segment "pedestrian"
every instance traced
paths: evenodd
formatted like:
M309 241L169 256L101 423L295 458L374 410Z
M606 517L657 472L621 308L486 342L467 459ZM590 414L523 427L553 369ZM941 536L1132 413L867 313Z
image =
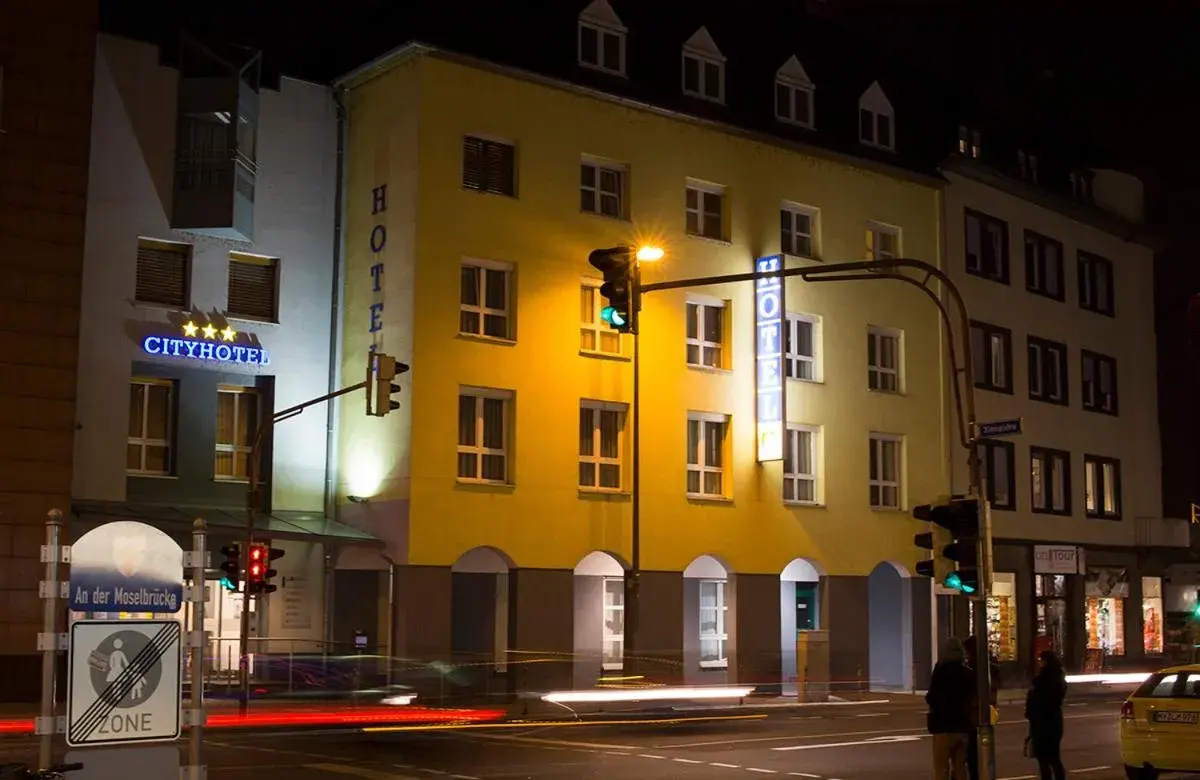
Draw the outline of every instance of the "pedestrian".
M929 708L927 715L927 729L931 735L934 767L933 780L967 780L966 758L967 736L971 728L969 709L971 697L971 676L965 665L965 654L962 642L952 636L944 642L938 661L933 670L925 698Z
M1063 702L1067 691L1065 674L1060 658L1051 650L1044 650L1038 657L1039 668L1026 698L1025 717L1029 724L1029 734L1027 738L1032 756L1037 760L1041 780L1065 780L1066 772L1061 759L1061 744L1064 732Z
M970 709L972 728L969 736L967 750L967 761L970 780L980 780L978 746L979 709L974 676L978 661L978 641L976 635L971 635L964 642L966 664L972 675L972 695ZM989 715L992 725L996 723L998 710L998 696L1000 684L1000 670L997 660L989 653ZM993 742L993 757L995 754L995 747Z

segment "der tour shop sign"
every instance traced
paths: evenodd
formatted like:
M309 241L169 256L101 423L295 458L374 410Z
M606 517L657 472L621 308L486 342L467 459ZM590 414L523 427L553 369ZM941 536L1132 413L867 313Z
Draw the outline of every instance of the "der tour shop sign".
M1057 545L1034 545L1034 571L1038 574L1080 574L1086 571L1084 556L1084 551L1077 546Z
M387 205L387 183L375 187L372 191L372 215L374 223L369 236L369 245L371 253L371 263L369 269L371 285L371 296L368 315L370 341L369 351L374 352L381 347L384 305L383 281L384 269L384 252L388 239L387 228L384 222Z

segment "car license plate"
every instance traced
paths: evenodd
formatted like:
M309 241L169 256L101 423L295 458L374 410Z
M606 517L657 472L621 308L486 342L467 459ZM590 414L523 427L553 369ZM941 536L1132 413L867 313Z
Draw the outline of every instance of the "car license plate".
M1182 711L1156 711L1153 717L1153 721L1157 723L1194 724L1200 722L1200 712Z

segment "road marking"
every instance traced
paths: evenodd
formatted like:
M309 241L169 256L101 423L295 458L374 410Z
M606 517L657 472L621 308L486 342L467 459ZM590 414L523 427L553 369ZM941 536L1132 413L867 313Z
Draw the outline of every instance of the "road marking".
M884 717L889 715L892 713L868 713L858 714L854 717L862 718L873 717Z
M768 774L776 774L778 770L758 768L749 767L745 770L749 772Z
M712 762L709 765L714 767L736 769L741 767L740 766L726 763L716 762Z
M636 754L642 758L658 760L666 760L666 757L664 756L649 754Z
M789 772L788 775L797 777L812 778L819 780L820 775L802 772Z
M543 746L555 746L585 748L599 748L611 751L630 751L638 749L638 746L604 743L580 742L508 735L472 733L462 735L470 738L522 743ZM628 753L619 753L623 755Z
M1097 766L1074 770L1070 770L1070 773L1077 774L1094 772L1106 770L1110 768L1110 767L1106 765L1104 766Z
M457 774L451 774L450 777L454 780L478 780L478 778L472 776Z
M552 728L565 727L590 727L644 725L675 725L684 723L762 720L770 717L764 713L750 714L702 716L685 716L666 718L644 719L619 719L599 721L574 720L566 721L542 721L530 720L519 722L459 723L423 725L360 727L359 732L364 734L418 731L428 732L445 731L469 731L503 729Z
M924 735L898 735L887 737L879 737L866 740L804 745L799 745L770 748L775 751L788 751L833 748L839 747L893 744L897 743L919 741Z
M357 766L332 763L304 764L304 768L320 771L366 778L366 780L414 780L414 778Z
M699 760L683 758L677 758L679 757L671 759L674 761L679 763L690 764L702 764L703 762Z

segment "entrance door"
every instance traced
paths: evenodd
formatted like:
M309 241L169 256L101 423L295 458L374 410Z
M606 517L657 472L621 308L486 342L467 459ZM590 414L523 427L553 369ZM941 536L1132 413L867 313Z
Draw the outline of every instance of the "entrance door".
M796 582L795 586L796 596L796 631L816 630L818 624L817 619L817 583Z

